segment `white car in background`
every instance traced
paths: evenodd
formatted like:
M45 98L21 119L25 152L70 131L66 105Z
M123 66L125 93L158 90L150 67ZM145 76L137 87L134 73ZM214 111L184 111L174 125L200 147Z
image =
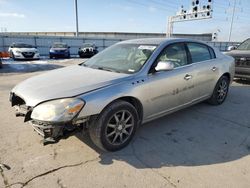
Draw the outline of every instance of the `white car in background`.
M40 59L40 55L37 49L33 46L29 44L21 43L14 43L9 47L8 51L10 55L11 58L13 58L13 60L22 59L32 60L36 59Z

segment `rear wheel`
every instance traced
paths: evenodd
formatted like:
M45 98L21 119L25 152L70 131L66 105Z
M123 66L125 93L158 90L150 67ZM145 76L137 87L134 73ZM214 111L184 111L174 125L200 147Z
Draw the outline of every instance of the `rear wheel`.
M89 128L89 133L91 138L95 145L104 150L113 151L119 150L127 146L133 137L135 133L138 126L139 119L138 114L134 106L129 103L125 101L120 100L110 104L107 108L106 107L103 111L97 118L91 120Z
M222 76L217 83L213 92L213 94L209 100L208 99L208 103L212 104L213 105L218 105L222 104L225 100L227 96L229 88L229 84L230 82L228 77L226 76Z

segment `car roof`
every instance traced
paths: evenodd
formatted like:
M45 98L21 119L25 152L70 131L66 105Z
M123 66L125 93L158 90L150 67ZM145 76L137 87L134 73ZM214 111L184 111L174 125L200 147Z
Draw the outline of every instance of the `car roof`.
M153 44L158 45L164 41L165 40L167 39L161 38L141 38L139 39L133 39L124 41L121 43L126 43L141 44Z
M139 39L135 39L123 41L120 43L124 43L139 44L145 44L160 45L162 43L166 43L183 42L193 42L204 43L202 42L197 40L185 38L143 38Z
M82 44L89 44L93 45L95 43L87 42Z

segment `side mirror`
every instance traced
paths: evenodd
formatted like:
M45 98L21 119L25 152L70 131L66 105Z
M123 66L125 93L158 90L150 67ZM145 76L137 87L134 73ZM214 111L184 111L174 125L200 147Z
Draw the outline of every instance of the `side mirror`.
M10 48L13 48L13 46L10 46Z
M68 46L68 50L70 47L71 46Z
M155 69L157 72L162 71L169 71L174 69L174 65L173 62L168 61L166 62L160 61L159 63L158 61L157 67L156 65Z
M229 46L227 49L228 51L235 50L238 48L235 46Z

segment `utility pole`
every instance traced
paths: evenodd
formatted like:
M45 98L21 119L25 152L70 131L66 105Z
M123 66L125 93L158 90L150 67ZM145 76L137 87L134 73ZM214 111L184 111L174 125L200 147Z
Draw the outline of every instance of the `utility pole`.
M78 11L77 0L75 0L75 10L76 24L76 35L74 36L78 37L79 36L78 23Z
M231 40L232 32L234 20L236 7L236 0L234 0L233 14L232 16L230 29L229 38L229 43Z

